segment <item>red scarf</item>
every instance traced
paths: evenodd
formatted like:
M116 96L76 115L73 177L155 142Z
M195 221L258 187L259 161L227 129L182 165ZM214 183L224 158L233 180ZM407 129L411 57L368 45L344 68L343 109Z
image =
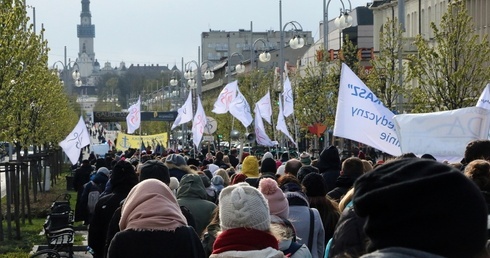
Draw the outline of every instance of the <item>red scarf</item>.
M278 242L276 238L271 234L267 232L259 230L254 229L238 228L234 228L222 232L216 239L213 246L213 250L212 254L217 254L222 253L228 251L240 251L261 250L266 248L271 247L278 250Z

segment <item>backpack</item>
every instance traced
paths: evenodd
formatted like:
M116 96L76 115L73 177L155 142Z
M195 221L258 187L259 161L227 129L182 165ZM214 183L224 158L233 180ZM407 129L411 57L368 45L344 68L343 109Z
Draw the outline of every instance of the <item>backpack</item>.
M88 194L87 206L90 214L93 214L95 210L96 205L99 199L100 193L98 189L92 181L92 186L90 191Z

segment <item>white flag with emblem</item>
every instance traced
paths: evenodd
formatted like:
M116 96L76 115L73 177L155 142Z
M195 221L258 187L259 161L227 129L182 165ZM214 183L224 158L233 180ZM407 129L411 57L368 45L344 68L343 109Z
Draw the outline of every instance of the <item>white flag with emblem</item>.
M193 116L192 111L192 91L190 91L187 99L182 107L178 109L178 114L171 128L171 130L172 130L179 125L186 123L192 120Z
M214 105L212 112L218 114L224 114L228 112L230 107L231 102L235 99L236 95L237 95L238 87L237 81L233 81L233 82L227 84L220 93Z
M80 156L82 148L90 144L90 136L88 132L87 128L82 117L80 117L79 121L75 127L72 131L64 140L59 143L59 145L63 150L66 154L72 163L72 164L76 164Z
M288 77L286 77L284 81L283 92L282 94L283 98L284 101L282 102L284 103L283 112L284 116L287 117L294 113L294 104L293 93L291 85L291 83Z
M242 123L244 127L247 127L252 123L253 119L251 114L250 107L247 101L243 95L238 89L238 93L234 100L231 102L229 112L237 119Z
M129 107L128 112L129 112L126 118L127 126L127 133L131 134L132 133L137 130L140 126L141 120L141 104L140 97L139 97L137 102Z
M270 94L268 91L267 94L260 99L256 104L256 105L259 109L261 117L266 120L270 125L271 123L272 111Z
M477 103L476 105L477 107L481 107L486 109L490 109L490 84L487 84L484 90L481 94L480 98L479 98Z
M193 120L192 130L193 136L193 143L195 144L196 148L198 148L204 133L204 129L207 123L207 119L201 101L199 97L197 97L197 108L196 113Z

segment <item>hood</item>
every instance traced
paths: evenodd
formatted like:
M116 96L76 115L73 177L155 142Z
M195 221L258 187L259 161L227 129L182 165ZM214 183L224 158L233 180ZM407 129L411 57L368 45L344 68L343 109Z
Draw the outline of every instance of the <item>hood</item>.
M195 174L188 174L183 176L180 182L179 188L177 190L177 199L184 198L194 198L206 200L207 198L207 194L202 180L199 175Z
M316 165L317 168L322 172L328 169L336 169L340 170L341 168L341 164L340 157L338 151L338 149L334 146L330 146L330 147L325 149L321 152L320 156Z

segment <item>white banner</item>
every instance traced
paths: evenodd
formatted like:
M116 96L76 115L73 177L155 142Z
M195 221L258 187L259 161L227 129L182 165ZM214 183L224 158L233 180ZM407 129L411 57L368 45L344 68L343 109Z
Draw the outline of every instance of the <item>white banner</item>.
M72 163L72 164L76 164L80 156L82 148L90 144L90 136L88 132L87 128L83 119L83 117L80 117L79 121L75 127L71 132L64 140L59 143L59 145L63 150L66 154Z
M214 105L212 112L218 114L224 114L228 112L231 103L235 98L237 94L238 89L238 85L236 80L232 82L227 84L220 93Z
M481 94L480 98L479 98L477 103L476 106L479 107L487 109L490 109L490 84L487 84L485 88Z
M139 97L137 102L129 107L128 112L129 112L126 118L127 126L127 133L131 134L132 133L137 130L140 126L141 120L141 101L140 97Z
M284 81L283 92L282 94L283 98L284 107L283 108L283 113L285 117L287 117L294 113L294 102L293 93L290 80L289 81L289 77L286 77Z
M258 107L260 111L261 117L266 120L269 124L271 124L272 110L270 94L268 91L265 96L260 99L256 104Z
M401 147L403 153L411 152L417 155L430 154L440 160L447 160L453 162L460 161L464 156L466 145L471 141L479 139L486 139L490 128L490 110L485 109L478 107L470 107L455 110L429 113L396 115L394 118Z
M203 137L204 129L207 123L206 115L199 97L197 97L197 108L196 113L193 120L192 130L193 136L193 142L197 149L198 148L202 138Z
M190 91L187 99L182 107L178 109L178 114L171 128L171 130L172 130L179 125L186 123L192 120L193 116L192 111L192 91Z
M253 119L251 114L250 107L247 101L241 92L238 89L238 93L234 100L231 102L229 112L237 119L242 123L244 127L247 127L252 123Z
M259 103L257 103L254 110L255 114L255 122L254 124L255 128L256 140L257 144L265 146L273 146L275 145L271 140L266 133L262 119L262 117L260 111Z
M342 64L338 101L333 135L349 139L360 142L395 156L401 155L400 144L395 129L395 125L392 118L394 114L384 106L380 100L373 93L357 76L346 64Z

